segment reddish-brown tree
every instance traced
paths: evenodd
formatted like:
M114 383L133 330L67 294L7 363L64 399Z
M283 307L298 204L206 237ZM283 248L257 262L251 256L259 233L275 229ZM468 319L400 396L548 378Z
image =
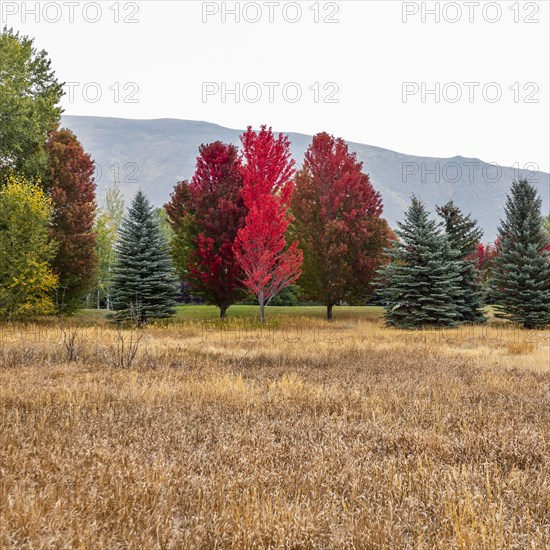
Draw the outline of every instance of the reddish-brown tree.
M295 282L301 273L302 253L298 248L297 241L287 246L285 234L291 220L288 213L293 187L294 162L290 156L288 137L281 134L276 138L271 130L262 125L260 132L255 133L250 126L247 131L241 138L245 163L242 170L244 181L243 193L244 203L248 210L245 227L239 230L234 247L235 253L244 273L243 283L257 299L260 306L260 323L265 322L265 308L280 291Z
M182 227L184 220L190 209L191 193L189 183L186 179L177 183L174 187L173 191L170 196L170 200L164 207L166 213L170 224L175 233L178 233Z
M94 172L94 163L73 133L65 128L51 134L46 146L48 157L48 170L44 179L44 184L52 199L54 206L54 213L52 225L52 236L59 244L58 252L52 263L52 267L59 277L59 286L57 300L57 307L60 312L70 313L79 307L83 298L93 285L97 267L97 259L95 246L96 236L93 229L96 207Z
M201 146L194 177L190 183L184 181L178 184L171 196L171 200L165 207L175 234L172 248L174 252L177 267L183 279L189 282L195 291L220 308L220 316L224 319L228 307L244 295L243 275L234 253L233 246L238 230L243 227L246 213L242 195L243 184L240 161L236 147L218 142Z
M323 302L327 308L327 319L332 320L332 307L344 300L351 302L364 302L368 295L377 270L385 260L384 249L388 247L392 233L387 223L381 216L383 207L380 194L373 189L368 176L362 172L362 163L357 161L355 154L349 152L345 142L324 132L315 136L305 156L303 167L296 174L292 210L294 217L293 232L300 237L300 246L304 253L303 273L299 283L310 297Z

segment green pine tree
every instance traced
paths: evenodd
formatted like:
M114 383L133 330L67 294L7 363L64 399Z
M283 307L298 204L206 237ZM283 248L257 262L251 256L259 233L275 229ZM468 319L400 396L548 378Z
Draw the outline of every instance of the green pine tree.
M380 293L385 303L385 317L387 325L410 329L426 326L457 326L461 321L459 308L462 304L459 284L461 280L459 262L455 260L457 252L451 249L447 238L438 229L436 222L430 219L423 203L414 196L411 205L406 213L404 222L398 224L399 228L396 232L399 238L390 252L391 262L380 271L380 281L383 285Z
M501 242L500 253L496 258L491 283L491 287L496 305L495 312L496 317L506 318L518 323L529 329L543 327L550 324L550 265L546 248L548 243L543 226L543 218L541 214L541 200L535 188L526 179L513 183L506 202L505 217L499 228Z
M476 248L483 234L482 230L477 227L477 221L471 219L470 215L464 216L460 210L453 202L453 200L441 207L437 207L437 212L443 219L442 226L448 238L451 248L457 251L456 259L459 263L461 276L460 289L461 300L458 306L462 322L467 323L482 323L487 320L484 314L485 302L484 291L475 258Z
M142 192L138 191L126 216L123 221L116 249L116 263L113 270L112 300L117 320L133 320L140 326L153 318L165 318L175 313L175 300L177 285L167 243L163 237L158 218L148 200Z

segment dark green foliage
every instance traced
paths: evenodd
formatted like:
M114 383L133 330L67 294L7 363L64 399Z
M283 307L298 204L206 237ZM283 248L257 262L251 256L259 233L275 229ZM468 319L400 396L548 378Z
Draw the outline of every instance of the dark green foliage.
M136 195L127 215L123 221L116 249L117 260L113 272L113 308L116 312L116 320L131 320L142 326L151 318L165 318L175 313L175 298L177 294L177 285L167 243L162 233L158 216L143 193L139 191Z
M271 306L297 306L300 302L302 295L302 290L300 286L294 284L282 290L270 303ZM257 301L255 297L249 294L245 299L239 301L239 304L244 305L257 305Z
M501 243L499 255L496 259L491 282L491 287L497 306L495 312L496 316L506 318L519 323L529 329L542 327L550 324L550 263L548 259L548 239L543 228L543 219L541 213L541 200L535 188L526 180L512 183L511 193L507 199L504 218L499 228Z
M410 329L426 326L456 326L462 321L459 309L463 304L460 291L460 263L456 260L457 252L450 247L447 237L440 232L435 221L430 220L423 204L418 198L413 197L411 205L406 213L404 222L398 224L399 229L395 232L399 237L390 252L391 263L380 270L381 296L385 303L385 316L387 325Z
M470 215L464 217L460 209L451 201L441 207L437 207L437 212L443 219L442 225L449 241L451 248L457 252L456 259L459 263L461 279L460 286L460 299L458 307L462 323L482 323L486 321L484 313L485 303L484 292L479 271L476 266L476 250L483 234L482 230L477 227L477 222L471 219Z
M275 306L297 306L301 295L301 288L297 285L291 285L280 292L272 301L270 305Z
M443 219L443 226L451 244L456 244L456 248L465 256L475 254L477 246L483 235L483 231L477 227L477 221L471 219L470 215L464 216L458 207L451 200L442 207L437 207L437 212Z

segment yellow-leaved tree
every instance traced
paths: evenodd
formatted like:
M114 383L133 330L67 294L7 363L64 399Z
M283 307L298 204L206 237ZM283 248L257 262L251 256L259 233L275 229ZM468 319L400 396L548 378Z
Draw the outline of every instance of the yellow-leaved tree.
M53 294L58 282L57 276L52 271L50 263L56 251L57 245L49 236L49 225L54 210L50 199L37 183L28 181L23 178L11 176L0 188L0 318L10 321L30 318L41 315L47 315L54 312Z

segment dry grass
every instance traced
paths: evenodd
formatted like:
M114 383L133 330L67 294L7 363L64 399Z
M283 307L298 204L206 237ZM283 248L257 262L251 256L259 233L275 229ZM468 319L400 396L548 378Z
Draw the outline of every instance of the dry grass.
M376 322L346 321L329 326L320 320L291 319L261 331L251 323L233 321L223 332L215 322L206 329L199 323L146 329L130 368L114 368L120 361L120 335L108 327L57 328L50 325L4 328L0 332L0 548L440 548L451 549L550 548L550 332L530 333L497 326L458 331L410 333L384 329Z

